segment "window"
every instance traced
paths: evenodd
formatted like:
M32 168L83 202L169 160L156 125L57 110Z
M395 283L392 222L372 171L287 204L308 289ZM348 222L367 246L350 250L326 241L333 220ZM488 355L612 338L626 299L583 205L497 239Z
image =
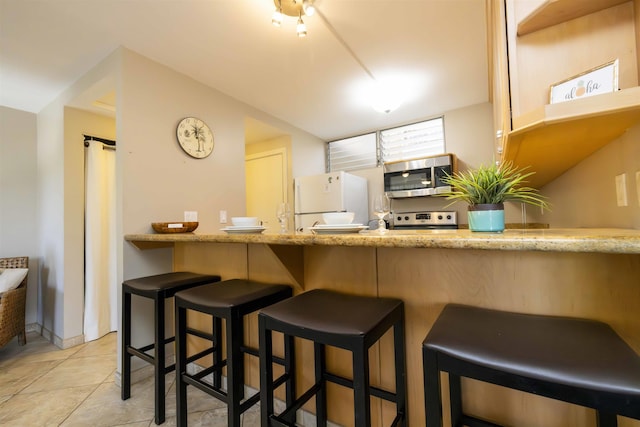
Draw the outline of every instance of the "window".
M327 163L327 171L345 171L376 167L384 163L437 155L445 153L444 128L444 117L439 117L433 119L354 137L328 142Z
M376 132L364 135L333 141L328 144L328 171L345 171L376 167L377 165L376 140Z
M385 130L380 132L380 143L381 159L383 163L431 156L445 153L443 116L438 118Z

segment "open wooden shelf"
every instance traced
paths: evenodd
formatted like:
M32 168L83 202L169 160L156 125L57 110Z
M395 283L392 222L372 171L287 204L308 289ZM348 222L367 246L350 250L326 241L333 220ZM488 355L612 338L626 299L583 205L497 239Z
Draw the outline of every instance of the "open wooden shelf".
M517 30L517 35L521 36L564 22L621 4L631 0L547 0L518 23Z
M596 151L620 136L629 128L640 122L640 86L614 92L556 104L549 104L513 120L513 130L508 134L503 153L503 161L511 161L515 165L521 167L527 166L536 173L529 178L528 185L538 188L553 180Z

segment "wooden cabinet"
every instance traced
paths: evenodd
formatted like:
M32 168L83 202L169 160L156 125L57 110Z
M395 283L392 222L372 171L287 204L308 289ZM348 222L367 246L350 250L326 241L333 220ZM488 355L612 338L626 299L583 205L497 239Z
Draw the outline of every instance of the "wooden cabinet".
M638 86L639 62L637 53L640 42L640 0L625 1L617 0L541 0L535 1L505 0L508 55L511 126L502 144L496 144L496 158L502 161L510 161L519 166L528 166L536 173L529 182L533 187L540 187L554 179L579 162L624 133L628 128L640 124L640 90ZM551 85L616 59L619 60L619 91L557 104L549 104L549 89ZM494 75L499 64L494 60Z

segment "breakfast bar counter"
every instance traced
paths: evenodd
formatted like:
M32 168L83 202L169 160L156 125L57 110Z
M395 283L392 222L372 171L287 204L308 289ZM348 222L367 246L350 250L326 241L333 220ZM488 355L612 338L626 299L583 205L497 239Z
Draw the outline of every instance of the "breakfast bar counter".
M474 249L497 250L542 251L618 253L640 254L640 230L618 229L508 229L501 233L482 233L465 230L408 230L398 231L392 230L382 236L375 231L369 231L352 234L273 234L269 233L255 234L201 234L187 233L165 234L131 234L125 236L125 240L130 241L140 248L155 247L173 243L200 242L225 243L261 243L271 245L303 245L382 247L412 248Z
M223 234L129 234L124 239L141 251L160 249L172 251L173 269L220 275L224 279L239 278L292 285L295 293L321 288L354 294L401 298L405 304L407 370L408 426L424 426L424 419L421 343L445 305L449 302L509 311L589 318L607 322L636 352L640 353L640 230L606 229L509 229L502 233L475 233L468 230L392 231L385 235L370 231L353 234ZM470 380L463 380L463 401L468 412L504 425L596 426L592 410ZM394 390L392 335L388 334L371 350L372 383ZM329 419L341 425L353 425L351 391L337 386L329 386ZM297 357L302 388L311 384L313 346L301 341ZM329 349L327 359L328 368L340 375L350 376L350 360L343 350ZM373 426L388 426L395 411L393 405L373 399ZM249 317L245 341L257 347L257 323L255 317ZM257 363L248 359L247 382L256 388L259 382ZM210 328L211 321L192 316L197 327ZM640 427L640 422L619 417L619 425ZM310 403L304 408L313 414L315 405ZM444 413L448 412L448 401L445 396Z

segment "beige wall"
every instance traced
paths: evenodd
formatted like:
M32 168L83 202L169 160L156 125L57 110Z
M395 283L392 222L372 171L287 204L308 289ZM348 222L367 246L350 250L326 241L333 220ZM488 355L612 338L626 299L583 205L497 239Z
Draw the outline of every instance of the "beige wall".
M553 227L611 227L640 229L640 204L636 179L636 173L640 173L640 124L629 130L621 137L601 149L541 189L542 193L547 196L553 205L551 212L547 212L542 218ZM626 174L628 207L617 207L616 194L615 175Z
M36 114L3 107L0 108L0 257L28 256L30 265L27 288L26 322L29 329L42 321L38 317L38 267L40 260L38 247L37 206L37 164L36 159L37 147Z

